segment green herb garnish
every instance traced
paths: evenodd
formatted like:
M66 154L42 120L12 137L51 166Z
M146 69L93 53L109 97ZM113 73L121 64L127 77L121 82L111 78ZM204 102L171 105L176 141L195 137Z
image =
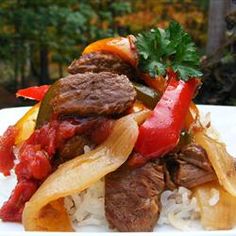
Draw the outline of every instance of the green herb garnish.
M176 22L171 22L168 28L164 29L156 28L158 29L153 29L148 32L142 33L137 36L136 46L140 57L139 60L139 66L142 71L147 72L152 76L162 75L164 76L166 74L167 68L170 68L179 75L179 78L185 81L192 77L198 77L203 75L198 69L199 65L199 56L196 47L188 33L184 31L181 25Z

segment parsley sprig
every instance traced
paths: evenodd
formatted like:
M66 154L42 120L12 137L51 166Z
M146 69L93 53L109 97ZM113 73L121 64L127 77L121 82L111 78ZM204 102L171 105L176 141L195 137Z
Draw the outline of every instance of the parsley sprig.
M203 74L198 70L199 64L199 56L195 45L192 41L191 37L184 31L181 25L176 22L171 22L168 28L164 29L157 28L153 29L148 32L142 33L137 36L136 46L138 50L139 56L139 66L142 71L147 72L152 76L162 75L166 75L167 68L170 68L179 75L179 78L185 81L192 77L199 77Z

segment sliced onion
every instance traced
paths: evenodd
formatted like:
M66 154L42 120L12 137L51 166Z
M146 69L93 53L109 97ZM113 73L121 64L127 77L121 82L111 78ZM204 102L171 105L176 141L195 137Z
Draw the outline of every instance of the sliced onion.
M209 183L199 186L194 189L194 195L197 199L200 209L201 223L204 229L211 230L223 230L232 229L236 224L236 217L235 213L236 203L236 198L227 192L220 186L218 182L212 182L214 183Z
M194 134L194 137L195 141L205 149L208 155L208 157L217 176L220 184L225 190L233 196L236 196L236 171L234 165L234 158L227 152L225 144L217 140L217 136L216 138L213 137L213 133L210 134L206 128Z

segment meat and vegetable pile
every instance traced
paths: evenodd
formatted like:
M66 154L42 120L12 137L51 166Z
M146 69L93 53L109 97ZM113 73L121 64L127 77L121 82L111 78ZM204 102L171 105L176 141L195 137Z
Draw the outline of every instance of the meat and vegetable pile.
M226 151L225 145L215 138L210 121L202 123L197 107L192 101L201 85L201 73L198 69L199 59L195 46L190 37L177 22L172 22L167 29L156 29L134 36L103 39L87 46L79 59L73 61L68 68L69 76L60 79L51 86L33 87L18 91L17 95L39 101L14 125L9 127L0 138L0 171L7 177L14 171L17 177L17 184L10 197L0 209L0 217L3 221L22 222L26 230L69 231L73 230L70 218L64 206L64 198L71 195L83 193L102 178L105 182L104 203L105 216L110 228L120 231L152 231L163 209L160 199L162 193L168 190L174 191L180 187L189 189L198 202L202 226L207 229L231 229L236 221L232 210L236 203L236 172L234 166L234 160ZM211 197L212 189L220 192L220 197L214 206L206 204Z

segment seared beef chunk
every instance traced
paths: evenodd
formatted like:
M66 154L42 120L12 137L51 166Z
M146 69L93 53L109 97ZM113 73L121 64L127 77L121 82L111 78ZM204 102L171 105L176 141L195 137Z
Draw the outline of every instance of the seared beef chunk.
M187 187L185 188L190 188L212 181L216 179L216 176L214 172L212 171L207 171L203 169L197 167L197 166L184 161L178 160L178 169L175 173L174 171L172 178L177 185Z
M209 162L207 154L205 148L204 150L201 146L194 144L190 144L184 147L183 147L179 156L179 159L187 161L187 162L199 167L207 171L211 171L212 169L212 168Z
M129 64L125 62L119 57L112 54L111 53L101 52L98 51L83 55L78 59L73 61L69 67L68 68L68 72L71 74L83 73L88 72L96 72L94 73L103 72L109 72L121 75L123 74L127 76L127 77L131 79L135 77L135 69Z
M94 73L86 72L88 73L72 75L59 80L58 82L59 91L51 101L51 106L52 104L54 114L59 115L77 114L77 115L81 116L106 115L104 116L119 115L123 113L128 109L131 108L135 100L136 94L132 84L129 80L125 75L121 75L113 74L108 72Z
M206 151L198 145L194 144L190 144L182 148L183 149L179 153L171 154L165 157L164 156L166 168L166 180L170 177L169 181L170 187L172 183L174 183L179 186L183 186L187 188L191 188L211 181L215 180L216 176L214 171L208 159Z
M105 209L106 217L111 227L115 228L119 231L131 232L146 231L152 231L158 219L160 211L159 195L163 190L165 185L164 180L163 167L155 162L149 162L140 168L130 169L126 163L124 165L114 172L107 175L105 179Z

